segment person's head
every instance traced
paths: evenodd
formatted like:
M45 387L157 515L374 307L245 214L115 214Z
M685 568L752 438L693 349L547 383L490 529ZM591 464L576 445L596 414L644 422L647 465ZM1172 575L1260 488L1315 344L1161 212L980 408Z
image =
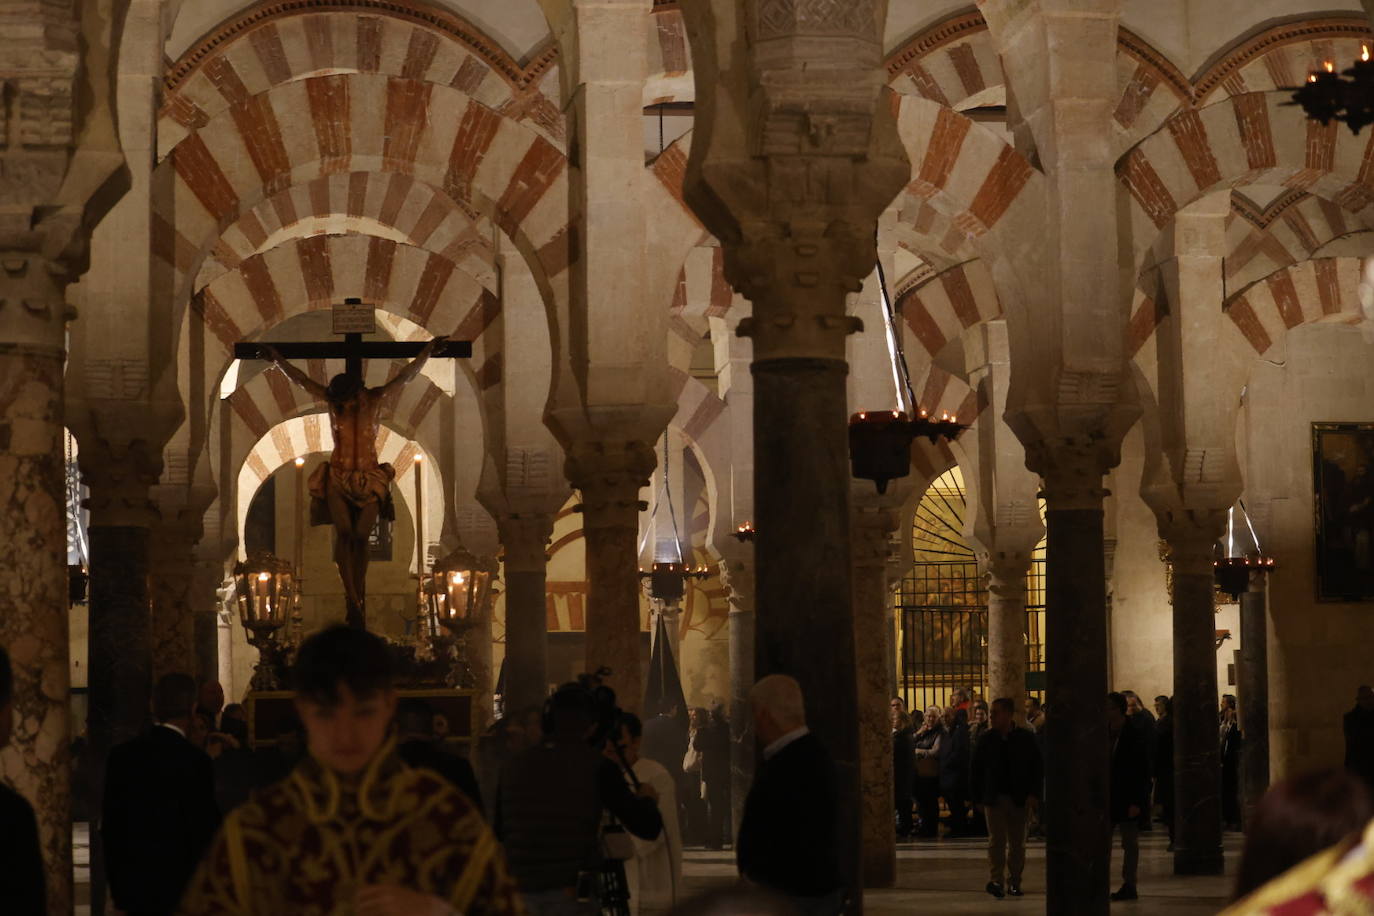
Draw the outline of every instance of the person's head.
M308 751L319 763L342 775L361 773L385 743L398 701L393 687L391 660L386 643L374 634L337 624L310 637L300 645L292 672L296 709L305 728Z
M709 717L706 709L701 707L692 707L690 711L690 724L692 728L700 728L705 727L708 723Z
M1157 717L1163 717L1171 715L1172 709L1172 701L1170 697L1166 695L1159 695L1155 697L1154 705Z
M756 733L763 744L767 745L793 731L806 725L805 705L800 685L793 677L775 673L760 680L750 689L749 698Z
M900 697L893 697L889 703L889 708L895 711L899 711L903 713L907 713L907 706L905 700Z
M943 710L937 705L930 705L924 710L923 726L926 728L935 728L941 724L943 714Z
M547 716L543 729L546 736L556 742L585 742L592 734L596 727L597 717L593 696L589 691L576 682L570 682L561 686L552 694L547 702Z
M1230 694L1223 694L1221 697L1220 708L1223 712L1229 710L1234 711L1237 707L1237 701L1235 696Z
M208 681L201 685L198 696L197 704L199 708L211 714L212 717L218 716L225 703L225 695L222 685L215 681Z
M1143 711L1144 707L1138 695L1132 690L1124 690L1120 692L1125 697L1127 705L1127 715L1134 716Z
M989 721L989 708L987 703L981 700L976 702L973 707L973 722L977 725L986 725Z
M0 748L7 746L11 738L13 727L13 671L8 652L0 646Z
M221 721L228 720L237 720L246 723L247 719L245 707L237 702L224 707L221 717Z
M896 707L890 707L890 722L894 731L899 731L909 727L911 723L910 716L903 710Z
M1106 710L1107 720L1110 728L1114 731L1119 730L1125 723L1127 716L1127 703L1126 698L1122 693L1112 692L1107 695Z
M1363 782L1343 768L1332 768L1302 774L1271 786L1257 805L1247 829L1235 893L1236 899L1246 895L1313 855L1336 844L1360 830L1374 815L1374 802Z
M630 766L634 766L640 758L643 728L642 722L638 716L628 712L621 715L621 749L625 760Z
M1358 688L1356 702L1359 707L1367 710L1374 709L1374 689L1367 685L1363 685Z
M191 734L192 718L196 710L197 692L195 682L189 675L178 673L168 673L159 678L154 687L152 701L153 718L158 722L177 726L195 742Z
M348 373L339 373L332 378L327 386L326 393L329 400L333 402L345 401L358 396L364 387L361 379Z
M955 724L956 718L957 707L953 706L949 706L944 709L941 716L942 725L946 728L953 728Z
M953 690L951 705L956 705L969 701L970 694L967 688L958 687Z
M1009 733L1013 726L1015 711L1015 701L1008 696L994 699L989 712L989 723L991 728L1004 734Z
M417 697L409 697L398 700L396 715L396 726L398 741L419 740L429 742L434 739L434 712L429 703Z

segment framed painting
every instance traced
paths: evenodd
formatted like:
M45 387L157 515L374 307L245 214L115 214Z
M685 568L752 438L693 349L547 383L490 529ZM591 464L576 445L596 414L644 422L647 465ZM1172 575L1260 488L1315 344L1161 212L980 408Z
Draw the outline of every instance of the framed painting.
M1314 423L1312 429L1314 471L1314 497L1317 600L1322 601L1359 602L1374 601L1374 423Z

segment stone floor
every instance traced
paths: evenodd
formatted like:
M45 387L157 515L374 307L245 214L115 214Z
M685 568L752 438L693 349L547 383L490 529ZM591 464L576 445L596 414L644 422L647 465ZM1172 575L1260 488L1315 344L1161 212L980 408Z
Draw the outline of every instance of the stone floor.
M1032 840L1028 850L1026 896L1020 900L991 898L983 891L987 878L984 840L946 840L902 843L899 847L897 888L866 891L866 916L893 916L922 912L951 916L962 914L1044 914L1045 908L1043 881L1044 843ZM1122 914L1167 914L1171 916L1212 916L1224 907L1231 885L1234 866L1238 860L1242 838L1238 833L1226 835L1227 876L1182 878L1171 875L1171 860L1162 831L1141 836L1140 901L1113 905ZM689 850L685 857L685 884L694 893L734 881L736 873L733 853ZM85 823L74 829L76 916L89 916L89 840ZM1114 864L1119 868L1119 849Z
M985 840L947 840L901 843L898 853L898 887L865 892L866 916L893 916L897 914L928 913L950 916L961 914L1044 914L1046 905L1043 881L1044 843L1032 840L1029 848L1024 898L996 900L984 892L987 880ZM1114 910L1126 914L1166 914L1176 916L1212 916L1224 908L1231 886L1234 866L1238 860L1242 838L1240 834L1226 835L1227 873L1225 877L1174 877L1165 835L1160 831L1141 836L1140 901L1112 905ZM735 871L732 852L688 851L685 864L686 882L691 891L702 890L733 879ZM1115 851L1114 869L1119 869L1119 849Z

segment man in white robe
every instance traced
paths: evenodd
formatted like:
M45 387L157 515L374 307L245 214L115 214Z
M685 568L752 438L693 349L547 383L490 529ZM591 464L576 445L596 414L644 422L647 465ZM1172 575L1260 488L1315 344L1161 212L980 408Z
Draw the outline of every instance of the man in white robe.
M663 829L655 840L649 841L634 838L635 857L625 862L625 869L630 892L630 908L632 913L661 913L671 909L686 896L682 889L682 845L677 812L674 778L663 765L652 759L640 756L642 724L638 717L627 713L623 718L621 742L625 762L629 764L639 782L653 787L658 793L659 808L663 821Z

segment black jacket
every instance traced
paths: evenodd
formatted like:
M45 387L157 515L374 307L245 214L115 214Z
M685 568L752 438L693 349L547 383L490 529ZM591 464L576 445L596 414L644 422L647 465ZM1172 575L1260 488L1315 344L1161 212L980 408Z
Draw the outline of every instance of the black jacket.
M967 724L960 722L947 729L939 749L938 756L940 771L940 786L943 793L962 793L967 790L970 779L970 733Z
M662 820L656 802L632 793L620 768L584 743L546 741L513 757L501 771L495 815L495 833L503 841L510 870L523 892L530 893L576 887L579 871L597 871L601 862L600 837L603 809L608 810L633 834L644 839L655 839L662 830Z
M1000 795L1008 795L1017 806L1024 806L1028 797L1040 798L1043 766L1040 751L1034 734L1028 730L1014 727L1005 735L991 728L983 734L974 750L971 774L970 796L977 804L994 805Z
M121 910L148 913L170 913L176 908L185 886L219 826L220 814L216 802L213 766L210 757L172 729L156 725L142 735L111 750L107 763L101 828L109 888L113 901Z
M1345 741L1345 767L1361 777L1369 786L1374 786L1374 710L1366 710L1357 705L1345 714L1343 720L1343 729Z
M892 736L894 783L894 796L896 800L911 800L913 792L915 775L914 747L913 742L914 731L910 726L893 732Z
M1142 812L1149 809L1149 780L1148 749L1146 737L1136 723L1127 719L1112 746L1110 776L1110 817L1113 824L1131 820L1128 810L1131 805L1139 807Z
M398 745L397 751L402 760L411 768L427 768L437 773L467 797L477 811L484 811L480 789L473 768L468 760L460 756L446 751L431 742L416 739Z
M28 801L8 786L0 782L0 899L3 903L3 911L14 916L45 916L45 872L34 812Z
M790 743L759 766L747 798L736 844L737 862L740 873L749 880L785 895L815 897L829 894L840 886L837 837L838 801L835 767L824 745L814 735L806 734Z

